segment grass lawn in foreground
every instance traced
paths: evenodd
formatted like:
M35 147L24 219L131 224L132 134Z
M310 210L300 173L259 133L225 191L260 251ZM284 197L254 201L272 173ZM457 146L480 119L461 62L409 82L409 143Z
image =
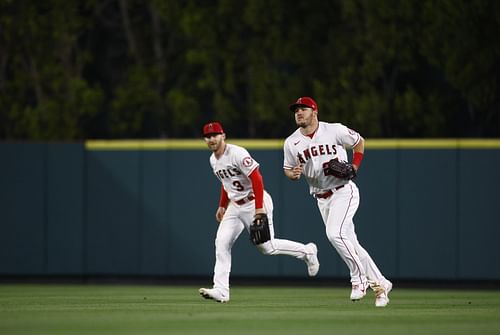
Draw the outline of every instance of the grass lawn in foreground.
M395 283L390 304L384 308L375 308L373 292L369 292L363 300L355 303L349 300L350 288L324 287L234 286L231 291L231 302L223 304L201 298L198 294L198 287L187 286L61 285L23 285L5 284L0 285L0 335L29 334L187 334L205 335L272 334L294 334L307 335L330 334L368 334L372 335L411 334L427 335L434 334L470 334L477 335L500 334L500 291L399 289Z

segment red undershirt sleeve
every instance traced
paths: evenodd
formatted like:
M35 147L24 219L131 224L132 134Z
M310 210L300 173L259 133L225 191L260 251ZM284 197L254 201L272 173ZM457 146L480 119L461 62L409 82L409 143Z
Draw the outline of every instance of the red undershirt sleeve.
M258 209L263 208L264 188L262 175L260 173L259 168L257 168L248 176L251 180L254 194L255 198L255 208Z
M222 207L227 208L229 201L228 195L226 191L222 185L221 187L221 191L219 203L219 207Z

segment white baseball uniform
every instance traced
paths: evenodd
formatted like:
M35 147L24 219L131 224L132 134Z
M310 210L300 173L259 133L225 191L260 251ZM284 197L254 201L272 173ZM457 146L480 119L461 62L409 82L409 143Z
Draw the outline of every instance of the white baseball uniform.
M339 123L333 123L319 122L319 126L311 138L302 134L299 128L284 141L284 169L291 169L300 164L304 166L303 174L309 185L310 194L317 199L317 203L326 228L327 237L349 268L352 285L367 285L367 279L381 283L386 282L384 277L368 253L359 243L355 231L353 219L359 204L359 191L355 183L334 177L325 172L326 164L332 159L336 158L341 161L348 161L346 149L354 147L359 141L361 137L358 133Z
M222 220L219 225L217 232L215 244L216 250L216 259L213 279L215 288L221 291L225 296L229 297L229 279L231 268L231 250L233 245L245 228L248 232L253 221L255 212L255 201L253 197L252 183L249 176L253 171L259 167L259 163L254 160L246 149L239 146L226 143L224 154L218 160L213 153L210 158L210 164L214 173L221 182L228 195L230 201ZM264 207L268 217L271 240L256 246L263 255L289 255L305 261L308 254L312 252L305 244L287 240L274 238L273 219L273 204L271 196L264 190Z

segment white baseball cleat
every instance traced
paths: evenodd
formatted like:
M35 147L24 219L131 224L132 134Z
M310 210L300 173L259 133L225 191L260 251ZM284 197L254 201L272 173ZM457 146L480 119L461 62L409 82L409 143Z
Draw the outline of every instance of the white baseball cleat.
M388 296L393 286L391 282L387 280L386 280L385 284L374 283L372 284L372 288L374 291L376 296L375 305L377 307L386 307L390 300Z
M352 286L352 290L350 295L350 299L353 301L357 301L362 299L366 294L366 287L368 287L364 284L353 284Z
M224 303L229 301L229 295L225 295L217 289L213 288L214 289L200 288L199 290L199 294L206 299L211 299L221 303Z
M305 260L308 270L308 275L312 277L317 275L320 265L317 255L318 251L317 247L315 243L309 243L305 246L311 251L307 253Z

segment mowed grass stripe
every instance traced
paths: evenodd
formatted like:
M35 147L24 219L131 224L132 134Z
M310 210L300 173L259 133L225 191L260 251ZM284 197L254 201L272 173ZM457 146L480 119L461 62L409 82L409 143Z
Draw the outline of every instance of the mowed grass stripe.
M398 289L397 285L391 295L391 304L385 308L374 308L374 297L371 291L362 301L354 303L348 300L349 288L307 287L232 287L230 303L222 304L203 299L197 293L198 287L184 286L61 285L0 285L0 334L214 334L330 334L460 334L500 334L500 291Z

